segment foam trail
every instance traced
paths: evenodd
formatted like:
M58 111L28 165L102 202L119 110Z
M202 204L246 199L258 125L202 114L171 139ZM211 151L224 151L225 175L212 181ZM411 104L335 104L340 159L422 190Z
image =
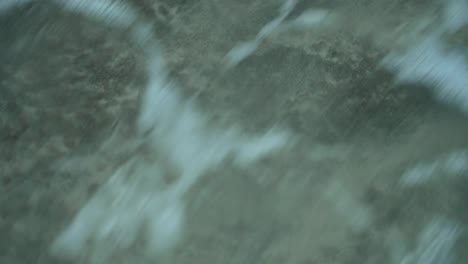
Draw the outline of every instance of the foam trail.
M77 12L112 25L130 30L132 40L144 50L147 58L148 84L141 102L141 109L136 123L140 141L150 149L144 153L137 153L120 167L109 180L84 206L78 213L70 225L59 236L51 248L53 254L61 257L74 258L88 254L93 261L101 263L117 253L130 247L134 244L142 232L146 235L146 250L152 254L163 253L173 248L181 238L184 222L184 195L207 170L215 167L225 160L228 155L233 154L235 163L241 166L246 166L271 152L284 146L290 141L287 133L273 129L264 135L246 137L236 126L226 129L215 128L208 121L208 117L199 110L193 102L185 101L177 91L177 85L169 79L163 54L150 25L138 19L135 11L128 6L114 1L95 2L90 0L59 0L68 11ZM169 183L164 180L166 175L173 173L177 175L174 181Z
M129 6L118 1L110 0L101 0L97 1L93 0L53 0L62 6L66 10L83 14L94 19L99 20L118 27L129 27L138 20L138 14Z
M442 26L445 30L450 32L454 32L458 30L468 23L468 5L466 1L462 0L449 0L446 7L445 12L445 20Z
M288 134L273 129L263 136L255 137L245 137L237 127L222 129L211 127L206 116L199 111L194 103L183 101L177 91L176 83L164 81L168 79L164 71L157 70L153 72L142 106L138 126L141 132L147 134L150 143L163 150L165 154L183 177L178 186L182 195L200 175L208 169L220 163L230 154L234 154L236 162L240 165L249 164L269 152L284 146L288 139ZM160 68L160 59L155 62L150 63L150 68L155 64Z
M147 234L147 252L160 253L173 247L178 241L183 224L183 206L174 199L169 199L169 191L158 190L161 183L157 181L162 175L163 171L155 164L139 164L135 167L138 157L134 161L130 162L119 168L106 184L91 199L78 213L70 225L56 240L51 248L53 255L70 258L75 258L87 252L93 260L98 256L102 259L106 260L120 250L128 249L138 239L138 234L142 232Z
M412 186L422 184L433 179L433 178L442 174L445 176L449 176L453 177L456 176L463 175L468 172L468 151L456 151L440 158L430 163L422 163L415 166L409 169L402 175L401 179L401 183L405 186Z
M401 260L400 264L437 264L442 263L449 264L454 262L454 258L451 252L456 242L461 235L463 230L460 226L447 220L439 219L435 219L429 223L420 235L416 249L407 255Z
M334 15L329 10L323 9L318 9L312 8L314 9L309 9L305 11L299 16L293 20L284 24L281 28L282 31L286 31L295 28L307 28L319 25L326 24L330 23L334 19Z
M403 54L389 54L382 60L382 65L391 71L396 73L397 81L408 83L421 83L431 88L437 97L441 100L455 105L460 108L463 112L468 113L468 62L466 56L466 50L460 49L447 50L444 44L442 37L445 32L453 32L459 29L468 22L468 5L459 0L453 0L448 3L445 12L445 18L443 22L436 31L424 39L418 44L412 47Z
M286 0L281 7L279 16L274 19L268 23L262 28L254 39L249 41L244 42L239 44L227 53L225 57L226 63L229 67L234 67L242 61L249 56L257 49L264 39L274 32L283 22L286 18L293 10L297 2L296 0Z
M282 32L287 31L293 28L308 28L314 26L320 25L325 22L332 16L329 10L321 9L309 9L305 11L299 16L293 20L285 22L286 19L293 10L297 2L296 0L287 0L282 5L279 16L268 23L262 28L253 40L243 42L237 45L226 54L224 59L228 68L234 67L248 57L252 55L266 38L275 32ZM329 23L331 20L328 20Z
M424 84L431 88L435 94L440 100L454 104L467 114L468 112L468 64L465 58L466 54L460 50L445 51L445 49L438 37L432 37L411 48L405 55L389 55L383 60L383 64L389 69L397 73L397 78L398 82L418 83Z

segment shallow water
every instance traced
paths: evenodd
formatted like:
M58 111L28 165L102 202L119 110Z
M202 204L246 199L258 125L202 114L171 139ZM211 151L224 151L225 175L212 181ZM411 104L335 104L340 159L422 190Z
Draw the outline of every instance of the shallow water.
M467 214L468 132L467 104L468 67L466 63L468 2L454 0L448 4L437 1L313 1L153 0L131 1L49 0L0 5L0 60L0 141L0 263L346 263L419 264L467 262Z

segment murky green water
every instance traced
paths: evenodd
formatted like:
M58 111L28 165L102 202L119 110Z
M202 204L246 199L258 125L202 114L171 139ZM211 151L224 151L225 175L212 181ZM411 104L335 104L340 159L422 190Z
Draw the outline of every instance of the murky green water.
M199 1L134 0L121 2L133 6L137 19L128 23L111 16L89 16L89 9L47 1L28 3L0 13L0 128L0 263L291 263L295 264L358 263L407 264L466 263L468 238L464 228L467 221L468 119L463 110L463 91L453 97L437 97L424 70L419 83L397 83L397 75L381 65L388 54L405 51L427 39L444 20L444 5L430 1L300 1L292 5L289 14L280 1L203 0ZM466 26L444 34L448 50L466 50ZM244 42L254 47L243 59L226 67L226 55ZM466 69L456 74L462 80L448 84L465 86ZM465 12L449 21L464 21ZM125 4L120 14L130 15Z

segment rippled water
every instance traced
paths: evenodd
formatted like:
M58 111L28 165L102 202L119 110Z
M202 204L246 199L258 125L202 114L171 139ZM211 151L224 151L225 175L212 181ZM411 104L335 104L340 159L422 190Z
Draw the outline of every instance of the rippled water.
M201 1L163 0L93 0L4 1L0 5L0 78L0 165L0 263L11 263L396 263L401 264L466 263L468 239L465 228L467 220L468 130L468 90L467 42L468 3L462 0L440 1L311 1L305 0L261 1L205 0Z

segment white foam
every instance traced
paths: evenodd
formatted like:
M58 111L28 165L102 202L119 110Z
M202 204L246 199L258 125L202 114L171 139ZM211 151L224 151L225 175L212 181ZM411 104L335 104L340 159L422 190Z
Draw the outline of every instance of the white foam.
M445 12L445 20L443 26L444 29L451 32L454 32L458 30L468 23L468 3L464 0L449 0L446 7Z
M265 38L266 38L279 28L279 27L290 13L291 13L297 2L296 0L286 0L281 7L279 16L274 19L261 28L261 29L254 39L249 41L243 42L239 44L232 49L226 54L225 59L226 63L228 67L233 67L235 66L248 57L258 48Z
M437 97L441 100L450 103L452 103L468 114L468 65L465 52L461 50L455 50L447 51L438 37L430 37L422 42L418 45L408 50L405 54L399 55L393 54L389 55L383 60L383 64L389 69L397 73L397 81L411 83L421 83L430 87Z
M450 177L450 178L462 175L468 173L468 151L456 151L446 155L445 155L431 162L425 163L421 163L405 171L401 178L401 182L403 185L408 187L425 183L439 176Z
M452 252L453 247L464 230L459 225L447 220L439 218L435 218L424 229L419 237L418 243L416 248L408 254L401 260L400 264L438 264L442 263L447 264L453 263L455 259Z
M325 22L330 22L334 16L329 10L323 9L309 9L305 11L295 19L288 23L290 25L285 25L285 29L288 29L293 27L302 28L307 28L315 26L320 25Z
M96 20L98 20L120 27L129 27L138 20L138 14L130 6L119 1L111 0L98 0L100 1L92 0L53 0L62 6L66 10L83 14Z
M457 0L448 2L445 14L445 19L437 29L423 39L416 45L410 48L405 52L401 54L392 53L386 56L382 61L382 65L391 71L396 73L398 82L413 83L421 83L431 88L435 95L442 101L453 104L468 114L468 69L467 52L463 49L450 49L444 45L443 33L453 31L458 29L468 21L468 6L462 2Z
M147 59L148 84L142 98L140 112L136 124L141 142L149 147L149 154L139 153L121 166L110 179L84 206L52 246L52 254L70 258L85 255L105 259L124 249L129 249L138 238L138 234L145 232L147 251L153 254L160 254L172 249L181 238L184 221L184 195L207 170L215 168L232 153L237 164L245 166L289 143L289 137L287 133L275 130L260 136L244 136L236 125L224 130L208 123L208 117L200 111L194 102L183 100L178 91L177 85L169 79L162 51L148 24L138 20L136 13L128 6L112 1L102 1L98 3L90 0L74 0L68 2L64 0L64 7L68 10L81 13L122 28L130 28L131 38L145 51ZM163 179L171 170L179 176L167 186ZM165 159L148 162L144 155L158 155Z

